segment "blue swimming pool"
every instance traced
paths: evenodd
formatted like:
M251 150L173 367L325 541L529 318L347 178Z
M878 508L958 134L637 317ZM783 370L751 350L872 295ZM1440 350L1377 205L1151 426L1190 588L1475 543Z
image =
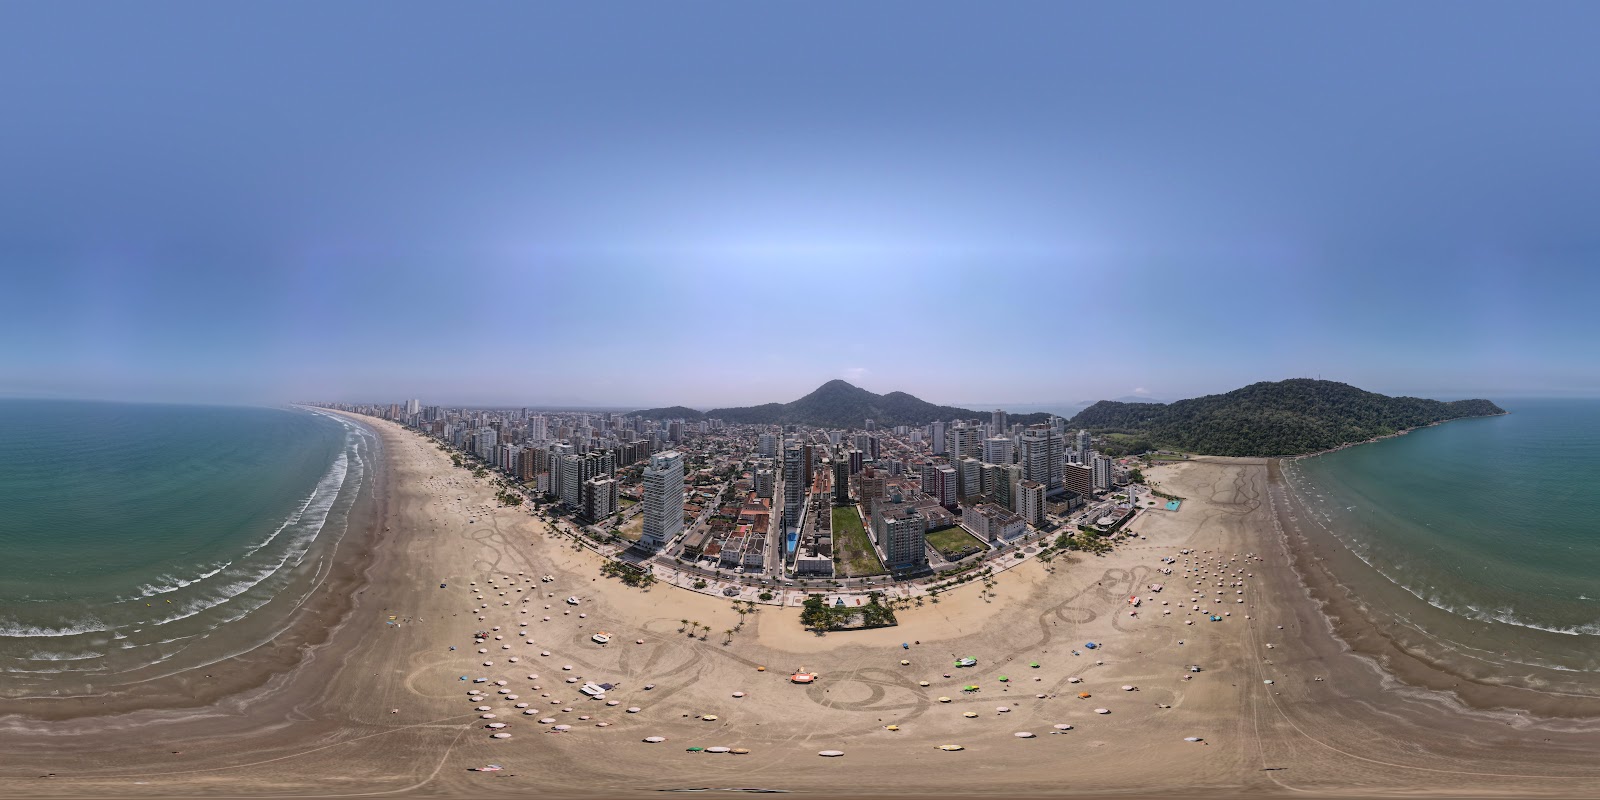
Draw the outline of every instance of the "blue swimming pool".
M1177 511L1181 504L1181 500L1169 500L1165 506L1166 510L1171 511Z

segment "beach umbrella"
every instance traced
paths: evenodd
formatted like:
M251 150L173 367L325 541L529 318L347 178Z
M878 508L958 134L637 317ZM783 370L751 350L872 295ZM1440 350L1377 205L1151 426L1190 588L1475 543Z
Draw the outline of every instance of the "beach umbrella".
M485 713L480 715L480 718L485 719L493 719L497 716L492 713Z
M818 752L818 755L824 757L840 757L844 755L844 752L839 750L823 750Z
M550 656L550 652L548 651L541 651L540 655L546 657Z
M494 722L495 723L490 723L485 727L492 729L500 729L506 727L506 723Z
M1046 695L1042 693L1036 695L1036 698L1041 699L1047 698L1046 697Z
M904 666L906 665L910 665L910 664L909 660L905 660L903 658L900 662L900 664Z
M481 664L484 666L492 666L494 662L486 661Z
M645 684L642 688L645 690L651 690L656 687L654 683L648 683L650 684Z
M491 706L478 706L475 710L482 712L486 712L491 711Z
M900 730L900 726L893 724L885 726L885 730L896 731Z
M712 753L718 753L718 754L730 752L731 748L723 746L713 746L705 749L705 752Z
M1017 732L1012 735L1017 738L1028 739L1035 738L1035 734L1030 732Z
M964 750L964 747L960 745L950 744L942 745L937 748L943 751L952 752Z
M504 732L498 732L491 734L491 738L498 739L507 739L511 738L511 734Z
M1095 713L1104 715L1110 713L1109 709L1101 708L1096 708Z
M964 712L963 716L967 718L974 718L979 717L977 713L968 711L970 712Z
M634 707L630 707L626 709L626 712L631 714L634 713L639 713L642 709L636 706Z
M657 736L644 737L643 741L649 743L660 743L666 741L665 737Z
M1199 742L1203 740L1199 737L1194 737L1185 737L1183 741L1190 742Z
M538 721L542 724L554 724L556 720L553 718L543 718Z
M938 698L938 702L943 703L950 703L952 699L946 696L942 696Z
M700 718L704 721L715 721L719 718L715 715L704 715Z
M553 726L552 730L565 732L571 730L571 725L557 725Z
M1136 687L1132 685L1124 685L1121 687L1123 691L1135 691Z
M579 719L582 721L588 721L591 717L588 715L580 715Z
M565 671L569 671L573 669L573 666L569 664L561 666L561 669Z
M1091 693L1085 692L1080 692L1077 696L1081 699L1086 699L1092 696Z
M1075 684L1083 682L1080 677L1070 677L1067 682Z
M533 716L540 712L534 709L527 709L522 712L524 715Z
M606 701L606 706L615 706L620 704L620 701L616 700L610 700Z
M1069 724L1056 724L1052 727L1057 730L1062 731L1072 730L1073 726Z
M742 692L734 692L731 697L738 698L743 698L746 694Z
M607 722L597 722L595 727L607 727L611 724Z
M530 705L526 702L520 702L516 703L514 707L520 709L526 709Z
M1007 706L1000 706L996 708L996 712L1003 713L1008 713L1011 709Z
M919 686L926 687L930 685L929 681L923 681L919 681Z

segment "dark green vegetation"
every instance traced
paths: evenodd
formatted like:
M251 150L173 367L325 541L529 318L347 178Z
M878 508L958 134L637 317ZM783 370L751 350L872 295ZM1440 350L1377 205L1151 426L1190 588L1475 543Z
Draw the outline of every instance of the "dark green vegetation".
M1088 407L1069 422L1068 428L1087 428L1095 432L1129 434L1158 446L1220 456L1278 456L1315 452L1391 434L1401 430L1458 418L1501 414L1505 411L1488 400L1440 401L1409 397L1388 397L1332 381L1295 379L1254 384L1231 392L1163 404L1102 401Z
M887 572L870 541L857 511L852 505L832 509L832 534L835 568L844 577L857 577L883 574Z
M936 405L902 392L880 395L852 385L842 380L832 380L799 400L788 403L771 403L750 407L713 409L704 413L680 406L632 412L653 419L681 418L692 421L707 418L719 418L731 424L801 424L823 427L860 428L868 418L881 426L907 425L918 426L941 420L986 418L990 412ZM1047 421L1048 414L1013 415L1012 421L1027 424Z
M633 566L613 561L605 564L601 570L603 575L617 578L630 587L646 588L654 584L657 580L654 575Z
M1111 542L1096 533L1082 530L1076 534L1062 533L1054 543L1056 549L1066 551L1080 551L1100 555L1110 552L1113 548Z
M883 596L878 592L871 592L866 605L849 607L831 607L826 604L823 595L815 594L808 596L803 605L801 620L803 626L819 632L846 629L865 629L898 625L893 609L881 602Z
M988 549L985 544L959 526L947 526L947 527L931 531L926 534L926 540L948 561L953 562L968 556Z

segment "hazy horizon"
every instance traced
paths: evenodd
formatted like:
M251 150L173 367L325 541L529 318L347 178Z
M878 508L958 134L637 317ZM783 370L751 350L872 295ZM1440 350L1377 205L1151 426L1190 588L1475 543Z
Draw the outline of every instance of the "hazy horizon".
M794 400L831 378L949 405L1045 405L1130 396L1181 399L1289 377L1322 377L1385 393L1445 398L1599 394L1600 282L1592 211L1600 202L1600 107L1588 83L1600 70L1600 5L1427 3L1325 7L1263 3L1144 7L1019 3L981 9L951 4L499 5L447 16L429 5L150 3L94 6L0 5L0 69L8 103L0 160L8 191L0 196L0 395L229 403L405 400L474 405L735 406Z

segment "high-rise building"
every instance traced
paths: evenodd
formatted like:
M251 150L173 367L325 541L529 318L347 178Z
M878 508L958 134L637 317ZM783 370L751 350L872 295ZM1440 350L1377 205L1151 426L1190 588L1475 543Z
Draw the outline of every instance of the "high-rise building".
M927 520L913 504L904 502L898 494L877 505L872 519L876 543L886 568L895 573L915 572L925 568L927 563L926 548Z
M1009 464L1013 462L1013 443L1011 439L1003 436L995 436L984 441L983 461L992 464ZM1005 412L995 412L1001 414Z
M763 433L758 435L758 454L764 458L777 458L777 436L770 433Z
M1112 486L1112 474L1113 460L1107 456L1095 454L1092 461L1093 481L1095 490L1109 490Z
M1059 489L1062 481L1063 451L1063 440L1054 429L1046 425L1034 425L1025 430L1022 435L1019 462L1022 466L1024 478L1044 484L1047 495Z
M838 460L833 463L833 499L835 504L841 506L850 504L850 477L851 473L849 460ZM850 451L855 455L859 455L859 451Z
M854 475L862 470L864 463L864 453L858 449L852 449L847 452L844 463L846 464L848 470L847 475Z
M497 432L492 428L482 428L475 433L475 443L474 452L483 461L491 463L494 457L494 450L497 444Z
M412 399L407 401L405 409L405 413L407 417L415 416L419 413L421 408L419 399Z
M583 484L581 514L590 521L598 521L609 517L616 513L619 499L618 482L613 478L601 476L590 479Z
M682 454L676 451L666 451L652 456L644 474L644 508L643 533L640 544L651 549L658 549L681 533L683 528L683 515L684 463Z
M935 465L933 472L935 478L934 485L937 493L932 495L946 508L955 508L958 503L958 496L959 480L957 470L953 467L946 465Z
M1090 432L1084 429L1080 429L1076 435L1076 449L1078 457L1078 463L1088 465L1092 463L1090 452Z
M855 449L862 451L866 455L863 457L877 460L879 453L879 438L871 434L862 433L864 434L858 434L854 437Z
M991 431L996 435L1003 433L1008 426L1008 415L1004 410L996 409L991 414Z
M1037 527L1044 523L1045 491L1044 486L1036 481L1024 480L1018 483L1016 487L1016 495L1013 510L1023 519L1026 524Z
M753 471L753 485L758 498L772 498L774 491L774 474L771 468L758 468Z
M886 488L886 482L884 474L879 470L868 466L852 478L856 485L855 495L861 505L867 508L871 508L873 501L884 496Z
M810 449L795 443L785 448L782 461L783 495L782 524L785 532L798 529L803 512L803 502L808 490L808 481L809 465L805 463Z
M962 498L976 497L982 493L982 477L981 462L972 458L962 458L956 463L959 471L958 484L958 496Z
M934 421L931 425L931 439L932 451L935 453L946 453L945 430L945 423L942 421Z
M1077 494L1086 499L1092 497L1094 490L1093 467L1080 464L1068 464L1063 466L1063 486L1066 490Z

